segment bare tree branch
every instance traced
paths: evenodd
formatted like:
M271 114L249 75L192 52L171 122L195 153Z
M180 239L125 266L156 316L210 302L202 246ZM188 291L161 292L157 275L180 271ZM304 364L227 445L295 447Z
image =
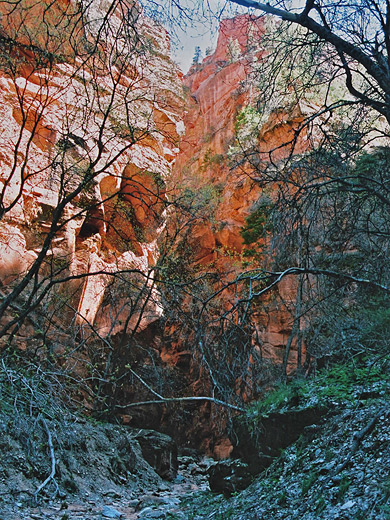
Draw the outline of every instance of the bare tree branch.
M191 397L165 398L158 400L145 401L139 402L131 403L123 405L116 405L115 408L124 409L148 405L161 404L180 402L189 402L204 401L211 402L220 406L227 408L232 409L239 412L245 412L245 409L220 400L212 397L195 396Z

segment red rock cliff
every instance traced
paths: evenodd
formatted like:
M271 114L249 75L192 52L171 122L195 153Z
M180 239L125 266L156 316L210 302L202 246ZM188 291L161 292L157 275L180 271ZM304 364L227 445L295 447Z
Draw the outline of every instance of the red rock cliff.
M77 322L94 324L102 334L122 329L127 316L126 298L118 293L110 307L103 302L112 281L110 274L120 269L147 274L159 257L156 240L164 220L165 183L170 174L180 130L181 73L169 58L169 37L165 30L145 17L135 2L90 2L85 10L74 0L51 2L40 0L16 3L0 2L0 36L10 58L2 57L0 71L0 110L2 122L0 153L0 188L2 216L0 226L0 281L6 286L20 280L38 258L50 232L52 237L40 269L41 280L50 275L75 278L68 300L69 320L77 310ZM142 329L162 314L156 292L140 322L135 312L128 325ZM87 174L92 180L77 192ZM55 213L60 213L56 223L52 224ZM151 274L148 285L154 292ZM87 273L103 273L85 278Z
M267 52L262 46L262 36L265 30L264 19L244 15L231 20L222 21L215 53L209 56L200 64L192 66L184 81L188 91L187 110L184 120L186 131L180 146L180 152L175 168L175 176L180 179L180 184L195 187L197 191L213 186L214 199L213 212L209 217L209 222L197 226L194 231L192 245L196 253L195 262L205 267L212 264L221 274L230 273L230 278L242 272L245 248L241 232L247 218L254 210L264 193L250 179L251 170L244 165L239 168L232 168L228 157L230 148L235 144L237 117L243 109L253 105L256 93L256 63ZM279 287L279 292L268 296L262 302L261 310L257 311L257 330L254 351L278 364L282 362L288 340L291 333L297 292L296 281L286 279ZM294 128L303 118L298 108L289 113L281 112L271 114L268 121L259 129L257 143L264 150L275 147L292 138ZM295 339L289 361L291 370L296 367ZM296 151L302 150L304 139L297 144ZM234 298L226 293L225 298L233 304Z
M149 392L132 369L137 367L144 378L157 386L163 379L161 367L166 368L168 392L207 393L207 377L192 360L194 353L183 340L175 352L160 343L150 325L157 322L163 313L160 295L156 288L153 269L159 256L158 239L165 224L167 186L189 187L195 192L212 194L213 215L195 228L191 238L197 266L204 270L210 265L227 280L242 272L243 240L240 231L262 192L251 183L245 171L231 170L227 155L234 142L237 114L251 104L254 87L254 63L265 52L261 47L263 21L244 16L222 22L216 52L194 67L183 81L188 92L184 138L181 117L183 98L180 72L169 58L169 39L166 31L145 17L134 2L90 2L87 10L80 12L78 2L41 2L20 2L14 10L9 2L1 2L0 35L11 59L0 62L0 110L3 123L0 147L0 280L5 291L16 285L40 259L40 268L30 280L31 298L37 298L54 281L49 307L51 324L61 325L50 339L64 359L72 361L69 351L70 337L67 325L76 322L79 334L71 337L76 351L91 331L101 342L90 368L96 371L111 400L123 403L151 398ZM279 289L285 303L271 296L257 314L257 329L248 359L250 365L258 354L280 362L292 327L291 303L295 300L296 286L286 283ZM210 439L214 424L208 403L177 426L163 407L125 416L128 423L152 427L170 421L170 432L176 427L183 437L195 439L204 449L224 458L231 448L223 436L214 447ZM270 146L291 132L293 121L281 124L281 114L270 119L260 133L262 141ZM33 323L25 336L39 343L42 332ZM145 334L138 351L132 342L135 332ZM254 396L245 388L241 391L239 381L236 389L246 400ZM225 309L232 305L234 294L226 292ZM172 169L177 155L174 175Z

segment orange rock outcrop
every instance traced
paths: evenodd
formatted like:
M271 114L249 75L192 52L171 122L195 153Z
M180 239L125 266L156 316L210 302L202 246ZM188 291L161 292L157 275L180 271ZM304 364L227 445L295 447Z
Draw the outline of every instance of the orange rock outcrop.
M207 394L208 376L194 359L194 344L173 345L148 336L153 333L151 325L158 322L164 311L153 270L159 257L159 238L166 221L166 204L178 186L204 199L212 210L193 230L190 242L194 263L200 271L210 267L228 281L243 270L244 241L240 232L263 192L253 184L248 168L231 168L229 153L235 142L237 117L243 108L251 105L255 89L255 63L265 54L260 42L265 29L263 20L246 15L222 21L216 51L184 77L185 100L182 87L182 74L169 58L169 37L165 30L144 16L136 3L125 0L112 3L93 0L82 13L78 2L67 0L54 2L25 0L10 11L12 3L0 2L0 36L7 47L9 59L0 61L0 116L2 121L0 151L0 282L7 290L20 281L43 254L43 261L34 281L38 296L54 279L52 320L64 324L77 323L80 339L92 329L99 339L115 338L117 349L110 360L122 378L129 358L154 376L155 365L176 366L181 378L177 388ZM255 358L265 358L281 363L292 327L297 289L295 281L286 279L277 293L269 295L256 315L256 329L247 368L250 379ZM191 433L183 422L181 434L198 438L204 449L224 458L232 448L223 434L214 445L210 433L213 428L208 402L193 415ZM264 149L274 147L291 135L301 118L300 112L272 114L257 136ZM125 401L139 398L134 380L127 379L116 395L110 386L110 397ZM121 334L144 333L148 352L131 351ZM157 412L141 411L138 424L144 424L150 414L149 428L171 420L160 406ZM251 381L236 381L237 391L247 401L257 394ZM234 302L235 294L226 290L222 305L227 311ZM293 347L290 358L291 366L296 366L296 352ZM151 397L146 387L141 385L145 399ZM186 102L184 125L181 113ZM61 307L61 317L54 314Z
M175 168L175 175L182 185L192 186L197 192L213 188L212 212L208 223L204 222L196 227L193 233L192 248L195 252L195 262L206 267L212 265L226 279L227 274L231 278L243 271L243 264L246 248L241 233L247 218L255 209L264 192L252 181L253 172L247 163L235 168L229 156L235 143L238 116L242 110L253 105L256 93L256 64L268 51L262 47L262 39L265 29L264 19L243 15L231 20L222 20L216 50L200 64L193 65L184 80L188 93L187 111L184 119L186 129ZM286 346L293 327L297 289L297 281L291 278L283 281L278 291L262 298L262 310L257 312L256 338L253 347L256 352L278 364L282 364ZM292 111L280 111L270 114L269 119L258 130L257 145L265 153L291 140L294 135L294 130L304 118L298 106ZM296 340L294 340L289 359L289 370L295 369L297 361ZM296 152L302 151L307 145L303 134L296 146ZM227 291L224 295L227 308L234 303L234 297ZM287 152L282 148L272 156L276 160ZM267 267L257 263L254 267ZM269 264L272 259L263 260Z
M157 235L164 222L165 184L171 173L172 163L177 153L176 142L182 130L180 107L182 100L181 72L169 58L169 36L163 28L145 17L137 4L130 1L107 2L93 1L83 10L81 4L72 0L50 2L39 0L14 3L1 2L0 36L9 54L9 60L2 58L0 69L0 114L2 122L0 153L0 189L2 216L0 223L0 282L5 285L19 281L36 261L49 233L53 235L40 271L41 280L46 276L73 277L73 295L68 298L69 305L76 311L79 324L92 323L103 333L121 330L128 313L127 296L118 294L112 306L100 313L107 287L113 283L112 274L120 269L151 278L147 282L154 293L140 322L136 311L127 326L137 325L140 330L162 315L150 272L158 257ZM78 190L87 174L92 181ZM61 213L53 226L53 216L57 213Z

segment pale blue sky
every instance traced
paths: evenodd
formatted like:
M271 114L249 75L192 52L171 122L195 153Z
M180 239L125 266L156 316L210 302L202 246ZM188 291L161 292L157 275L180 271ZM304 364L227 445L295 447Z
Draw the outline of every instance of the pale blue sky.
M180 31L179 35L179 43L172 41L172 57L180 66L185 74L191 66L196 46L200 47L202 51L202 58L205 57L205 52L208 47L212 47L214 50L217 39L217 31L211 31L209 27L200 25L195 28L189 28L185 31Z
M147 12L161 21L167 28L171 35L172 47L172 57L181 67L185 74L191 65L196 45L202 49L202 59L205 55L205 50L209 47L215 48L220 20L222 18L229 18L238 13L248 12L248 9L239 6L233 2L225 0L140 0ZM299 8L304 4L304 0L286 0L286 4L295 9Z
M231 4L229 2L218 0L206 0L203 2L195 2L195 6L193 0L181 0L180 4L198 10L197 14L192 21L185 27L181 23L176 29L176 35L173 35L172 42L172 53L174 58L179 64L184 72L187 72L192 63L195 47L198 46L202 49L202 58L205 57L205 52L208 47L215 48L217 38L219 25L219 13L222 13L222 19L232 15ZM233 9L236 10L236 5Z
M155 0L141 0L142 5L145 7L146 13L158 19L168 30L171 35L172 47L172 57L181 67L183 72L187 72L192 62L196 45L200 47L202 51L202 57L204 57L206 48L211 47L215 47L219 25L220 18L232 17L238 9L237 5L225 0L163 0L158 2ZM180 3L180 10L174 5Z

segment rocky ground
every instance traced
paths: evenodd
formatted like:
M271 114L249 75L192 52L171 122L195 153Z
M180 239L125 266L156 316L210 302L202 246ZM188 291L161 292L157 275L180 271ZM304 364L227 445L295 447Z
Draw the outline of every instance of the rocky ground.
M227 498L221 495L199 494L195 501L187 505L187 518L195 520L292 520L296 519L305 520L390 520L390 450L389 401L388 396L347 406L341 404L320 423L306 427L301 437L281 454L270 467L260 474L247 489ZM191 508L198 511L191 516Z
M85 520L115 518L131 520L141 520L171 518L187 518L180 510L181 501L196 493L208 490L207 469L213 460L195 455L176 457L171 444L166 444L167 436L146 430L132 431L112 425L73 424L68 431L69 442L66 447L64 435L56 434L56 441L61 443L61 459L57 459L55 478L36 495L40 485L36 475L41 471L43 483L48 472L48 460L44 461L41 453L31 453L26 457L25 448L14 435L5 432L3 420L3 436L0 442L2 455L0 466L0 520ZM153 437L153 451L144 441ZM145 460L145 455L154 467ZM158 473L164 474L166 478L162 478Z
M167 482L158 484L152 488L142 487L135 492L121 491L115 489L108 489L99 496L91 496L87 493L82 497L64 497L60 500L50 500L35 506L18 500L12 504L4 502L3 506L4 510L0 512L0 520L101 520L109 518L113 519L136 520L162 519L171 518L184 519L188 517L187 513L181 511L181 502L189 499L194 493L205 492L208 488L207 480L205 476L208 460L195 462L193 458L180 457L180 467L178 475L174 482Z
M0 520L103 520L108 518L128 520L164 519L169 520L390 520L390 381L386 365L369 381L369 372L356 370L359 378L345 380L346 369L331 378L318 382L316 388L310 383L291 395L291 400L278 399L278 405L256 416L257 430L252 448L253 460L262 460L255 448L261 445L264 454L267 425L281 425L279 438L283 443L291 428L291 417L304 417L306 421L298 435L276 455L276 444L269 453L270 465L256 476L250 465L250 451L242 452L244 460L232 463L233 473L222 475L230 463L219 463L188 450L177 455L175 443L168 436L148 430L137 430L110 424L97 424L84 419L58 421L0 412ZM219 465L224 482L210 480L211 487L225 493L210 492L209 477ZM322 414L311 413L313 419L309 425L307 410L316 410L321 403ZM18 410L17 403L12 403L13 413ZM253 473L250 478L245 472L245 467ZM246 449L251 442L247 436Z

